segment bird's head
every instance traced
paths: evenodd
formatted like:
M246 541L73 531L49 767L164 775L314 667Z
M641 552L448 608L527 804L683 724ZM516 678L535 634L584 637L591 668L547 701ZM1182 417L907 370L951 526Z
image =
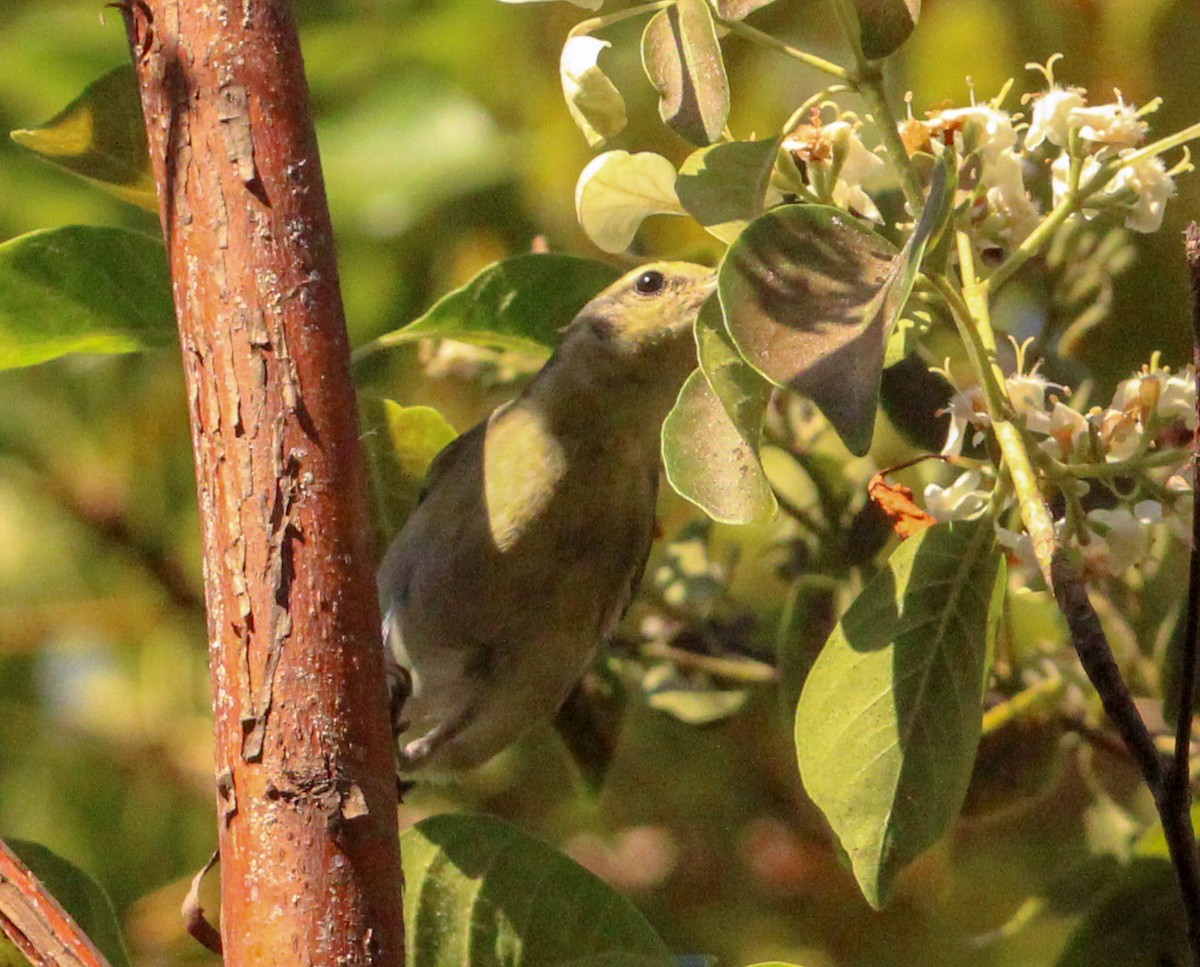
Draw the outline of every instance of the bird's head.
M627 273L598 295L583 308L572 323L570 329L587 328L596 339L627 350L647 349L664 342L668 342L690 331L701 305L715 291L716 277L712 269L686 262L651 262L643 265Z
M599 378L606 376L636 381L658 378L681 380L696 364L692 327L702 304L716 289L716 276L712 269L686 262L651 262L630 271L599 294L580 311L565 332L564 349L588 357L590 370Z

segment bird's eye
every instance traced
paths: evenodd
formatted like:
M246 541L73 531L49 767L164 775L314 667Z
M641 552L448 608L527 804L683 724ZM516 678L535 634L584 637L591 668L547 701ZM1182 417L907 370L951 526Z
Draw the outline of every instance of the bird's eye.
M665 277L661 272L654 270L649 270L639 275L636 280L634 285L637 292L644 295L649 295L657 293L662 290L665 284Z

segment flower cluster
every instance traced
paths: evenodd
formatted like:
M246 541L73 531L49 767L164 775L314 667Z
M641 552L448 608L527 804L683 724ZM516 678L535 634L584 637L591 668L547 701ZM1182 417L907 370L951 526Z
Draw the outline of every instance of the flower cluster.
M1191 167L1186 158L1169 171L1154 149L1141 147L1150 127L1144 118L1158 106L1157 99L1139 109L1125 101L1118 90L1112 103L1089 104L1085 89L1055 84L1052 69L1058 54L1046 65L1029 65L1046 76L1047 89L1030 97L1029 119L1001 108L1008 86L993 101L928 112L923 120L910 116L899 125L899 136L908 154L940 155L948 150L957 154L961 188L968 194L972 226L983 245L1009 250L1032 234L1044 214L1030 187L1048 168L1050 205L1071 204L1088 219L1105 210L1117 213L1127 228L1147 234L1161 227L1166 201L1175 193L1174 176ZM811 119L795 128L782 143L783 150L798 164L806 189L820 201L846 208L874 222L883 220L869 192L884 166L880 158L864 146L854 116L839 114L835 120L823 123L816 109Z
M1188 445L1197 426L1195 376L1190 366L1177 374L1153 360L1136 375L1120 382L1108 406L1095 405L1083 412L1069 405L1070 391L1049 381L1035 370L1008 378L1007 389L1016 418L1042 454L1037 462L1052 488L1060 495L1061 515L1056 524L1061 537L1078 549L1089 572L1116 577L1147 557L1154 531L1151 525L1162 524L1186 543L1190 541L1194 475ZM964 448L983 444L991 423L980 388L972 386L955 393L947 408L951 422L943 454L971 465L946 487L930 483L923 492L926 510L938 520L967 519L981 515L990 502L997 475L991 464L962 457ZM998 526L999 539L1018 559L1033 566L1032 550L1028 536Z

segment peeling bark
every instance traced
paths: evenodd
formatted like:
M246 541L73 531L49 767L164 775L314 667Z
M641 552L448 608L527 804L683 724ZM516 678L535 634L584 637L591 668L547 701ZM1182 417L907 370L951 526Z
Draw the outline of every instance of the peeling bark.
M358 445L347 339L328 214L297 36L287 0L134 0L123 8L139 79L173 282L190 408L202 527L216 733L216 786L220 824L223 947L227 964L399 964L403 962L400 865L395 818L396 794L361 452Z

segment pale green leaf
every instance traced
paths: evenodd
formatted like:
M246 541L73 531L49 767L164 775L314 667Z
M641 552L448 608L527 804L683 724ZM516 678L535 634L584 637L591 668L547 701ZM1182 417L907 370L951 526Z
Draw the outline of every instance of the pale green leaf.
M544 842L491 817L442 814L423 821L401 835L405 883L404 910L408 967L530 967L611 957L644 958L647 964L672 965L667 949L639 912L615 890Z
M653 214L683 214L675 189L676 170L669 160L650 151L634 154L624 151L610 151L596 157L582 171L577 184L575 198L577 217L585 233L602 250L613 253L623 252L628 248L643 220Z
M156 213L158 209L155 185L150 164L137 79L132 65L123 65L96 80L51 120L33 129L16 130L10 133L15 142L74 174L92 181L123 200Z
M164 249L159 239L122 229L81 226L69 226L22 235L0 246L0 370L32 365L72 353L118 354L166 346L176 341L175 317Z
M436 409L424 406L403 406L386 398L359 396L360 435L367 461L374 516L382 545L386 547L415 507L429 466L435 456L457 436L456 431Z
M563 48L560 60L560 79L569 112L592 148L597 147L623 130L626 124L626 111L624 101L614 84L600 69L597 62L600 52L611 45L606 41L588 35L568 36Z
M726 243L732 243L749 222L764 212L764 199L778 149L779 139L746 142L739 141L727 142L700 149L692 153L682 166L675 186L680 202L687 212L709 232Z
M711 144L719 138L724 130L730 107L729 87L713 17L706 0L677 0L674 4L654 15L648 23L642 39L642 58L645 72L660 95L659 112L664 122L683 137L696 144Z
M446 338L545 355L559 343L562 329L600 291L614 281L621 273L604 263L595 260L559 254L521 254L490 265L464 286L445 295L417 320L354 351L356 361L374 352L429 337Z
M847 611L822 650L807 679L796 711L795 738L802 779L806 790L825 815L846 852L864 897L876 908L885 903L897 873L948 830L965 800L979 739L983 699L1004 590L1004 557L996 549L993 522L987 519L936 525L902 543Z
M701 369L689 377L663 426L663 453L665 474L673 489L702 508L714 520L730 523L750 523L772 518L778 506L757 454L763 417L772 387L740 357L725 331L717 301L709 299L697 317L696 334Z

